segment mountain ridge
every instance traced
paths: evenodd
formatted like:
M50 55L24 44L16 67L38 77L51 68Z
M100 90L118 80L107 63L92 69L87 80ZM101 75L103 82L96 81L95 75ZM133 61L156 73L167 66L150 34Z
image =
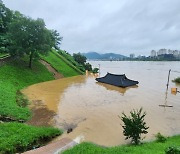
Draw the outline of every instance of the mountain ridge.
M82 53L87 59L92 60L121 60L128 57L125 56L120 54L116 54L112 52L106 53L101 54L97 52L91 51L92 52Z

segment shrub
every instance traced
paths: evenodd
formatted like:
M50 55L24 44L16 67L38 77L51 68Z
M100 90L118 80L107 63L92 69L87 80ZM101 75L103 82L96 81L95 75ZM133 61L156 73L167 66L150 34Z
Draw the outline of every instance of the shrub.
M91 71L94 73L98 73L99 71L99 69L97 68L95 68Z
M156 137L156 141L159 142L163 143L168 139L160 133L158 133L154 136Z
M92 65L89 63L85 63L85 70L92 71Z
M173 82L180 83L180 77L176 78L173 80Z
M130 138L132 142L132 143L136 144L136 145L140 143L141 138L141 134L146 134L148 133L147 130L149 127L146 126L146 122L144 122L144 118L146 114L144 111L142 114L142 108L139 109L141 110L134 110L130 112L130 117L127 117L124 112L122 113L123 115L121 118L121 119L124 123L124 125L122 125L123 129L124 129L123 132L124 136L126 136L125 140Z
M168 147L165 151L166 154L180 154L180 147L176 147L170 146L172 147Z

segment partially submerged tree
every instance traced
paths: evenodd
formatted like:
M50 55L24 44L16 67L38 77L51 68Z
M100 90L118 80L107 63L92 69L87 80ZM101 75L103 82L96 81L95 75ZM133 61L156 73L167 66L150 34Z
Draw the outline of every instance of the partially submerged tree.
M122 126L124 130L123 129L123 134L127 137L124 139L128 139L131 138L132 143L139 144L141 139L141 134L146 134L148 133L147 130L149 127L146 126L146 122L144 122L144 118L146 114L144 111L142 114L142 108L139 109L141 110L134 110L130 112L130 117L126 116L125 113L121 113L124 115L121 117L121 119L124 123L124 125Z

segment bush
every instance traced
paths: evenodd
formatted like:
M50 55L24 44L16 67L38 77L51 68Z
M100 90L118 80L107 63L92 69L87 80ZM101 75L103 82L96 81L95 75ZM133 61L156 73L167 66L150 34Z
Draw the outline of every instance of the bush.
M124 125L122 126L124 130L123 129L123 134L127 137L124 139L128 139L131 138L132 143L136 144L136 145L140 143L141 138L141 134L146 134L148 133L147 130L149 127L146 126L146 122L144 122L144 118L146 114L144 111L142 114L142 108L139 109L141 110L134 110L130 112L130 117L127 117L124 112L122 113L123 115L121 118L121 119L124 123Z
M154 136L156 137L156 141L159 142L163 143L167 140L165 136L164 136L160 133L158 133Z
M170 146L172 147L168 147L165 151L166 154L180 154L180 147L176 147Z
M174 78L173 82L180 83L180 77L179 77L175 79Z
M98 73L99 71L99 69L97 68L95 68L91 71L94 73Z
M92 71L92 65L90 63L86 63L85 66L85 70Z

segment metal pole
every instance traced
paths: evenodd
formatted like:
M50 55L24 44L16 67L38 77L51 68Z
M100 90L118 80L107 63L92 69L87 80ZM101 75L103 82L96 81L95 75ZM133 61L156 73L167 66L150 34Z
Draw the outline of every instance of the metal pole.
M100 64L98 64L99 68L99 78L100 76Z
M167 87L167 91L169 86L169 81L171 69L170 68L168 75Z

